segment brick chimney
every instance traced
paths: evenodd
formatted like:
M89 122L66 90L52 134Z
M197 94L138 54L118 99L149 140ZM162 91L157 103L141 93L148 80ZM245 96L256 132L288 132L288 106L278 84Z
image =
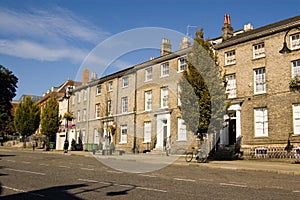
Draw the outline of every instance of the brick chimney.
M164 38L163 37L162 42L160 46L160 52L161 56L168 54L172 53L171 52L171 44L169 39Z
M233 35L233 29L231 25L230 19L230 15L226 14L224 14L224 24L222 28L222 37L223 41L224 41L232 37Z
M88 69L84 69L82 75L82 85L86 85L89 81L89 70Z

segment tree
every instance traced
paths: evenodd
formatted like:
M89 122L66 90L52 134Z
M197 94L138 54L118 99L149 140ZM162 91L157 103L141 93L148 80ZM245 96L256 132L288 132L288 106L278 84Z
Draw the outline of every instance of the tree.
M11 102L14 97L15 98L18 79L13 73L6 68L1 65L0 66L0 116L0 135L4 136L7 132L9 132L13 131L13 127L11 127L11 123L13 119L11 112L12 107Z
M183 77L180 82L181 91L180 98L182 103L181 107L182 111L182 116L186 123L189 129L195 133L197 132L202 133L217 133L222 127L223 117L226 112L226 108L225 99L226 101L225 88L223 82L223 73L218 64L216 55L214 54L212 46L209 40L205 40L203 29L199 31L197 30L191 50L187 56L187 67L183 74Z
M41 133L46 135L47 137L47 146L48 146L50 141L52 141L53 135L54 137L59 128L60 123L59 110L59 105L55 97L53 96L49 98L43 111L41 119Z
M40 108L36 103L32 102L31 97L27 95L24 102L19 103L16 109L14 121L15 127L18 132L23 136L24 142L24 147L26 147L26 137L30 136L31 135L36 131L39 126L40 120Z

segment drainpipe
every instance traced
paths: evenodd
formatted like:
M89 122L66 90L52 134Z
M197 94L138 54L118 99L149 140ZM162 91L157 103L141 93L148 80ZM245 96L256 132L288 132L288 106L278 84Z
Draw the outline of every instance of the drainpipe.
M138 151L137 147L136 128L136 122L137 106L137 72L138 71L134 70L135 81L134 94L134 111L133 109L134 113L134 136L133 140L134 138L133 143L133 153L137 153Z
M115 129L116 127L114 135L114 141L116 146L117 141L116 139L117 125L118 110L119 91L119 77L117 77L117 83L116 98L116 102L115 106L116 110L115 108L116 111L115 118L114 118L116 122L115 127L116 125ZM121 108L122 110L122 105Z
M89 134L90 136L89 131L90 133L89 128L89 123L90 117L89 119L90 107L90 86L88 83L87 90L87 106L86 113L87 129L87 145L90 145L88 144L89 138Z

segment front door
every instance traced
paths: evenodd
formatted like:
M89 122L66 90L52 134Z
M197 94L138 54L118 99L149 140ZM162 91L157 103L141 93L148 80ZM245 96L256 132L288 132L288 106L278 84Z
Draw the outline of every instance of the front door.
M157 131L156 144L156 148L161 148L162 150L164 146L165 148L165 139L170 135L169 131L170 133L170 114L164 114L160 115L157 115Z
M236 119L230 119L229 124L229 145L234 145L236 142Z

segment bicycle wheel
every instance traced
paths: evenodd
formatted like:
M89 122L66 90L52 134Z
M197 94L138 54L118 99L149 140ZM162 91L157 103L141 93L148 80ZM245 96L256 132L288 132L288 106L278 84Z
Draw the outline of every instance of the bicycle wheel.
M186 153L186 154L185 158L186 162L191 162L191 161L193 158L193 152L190 152Z

